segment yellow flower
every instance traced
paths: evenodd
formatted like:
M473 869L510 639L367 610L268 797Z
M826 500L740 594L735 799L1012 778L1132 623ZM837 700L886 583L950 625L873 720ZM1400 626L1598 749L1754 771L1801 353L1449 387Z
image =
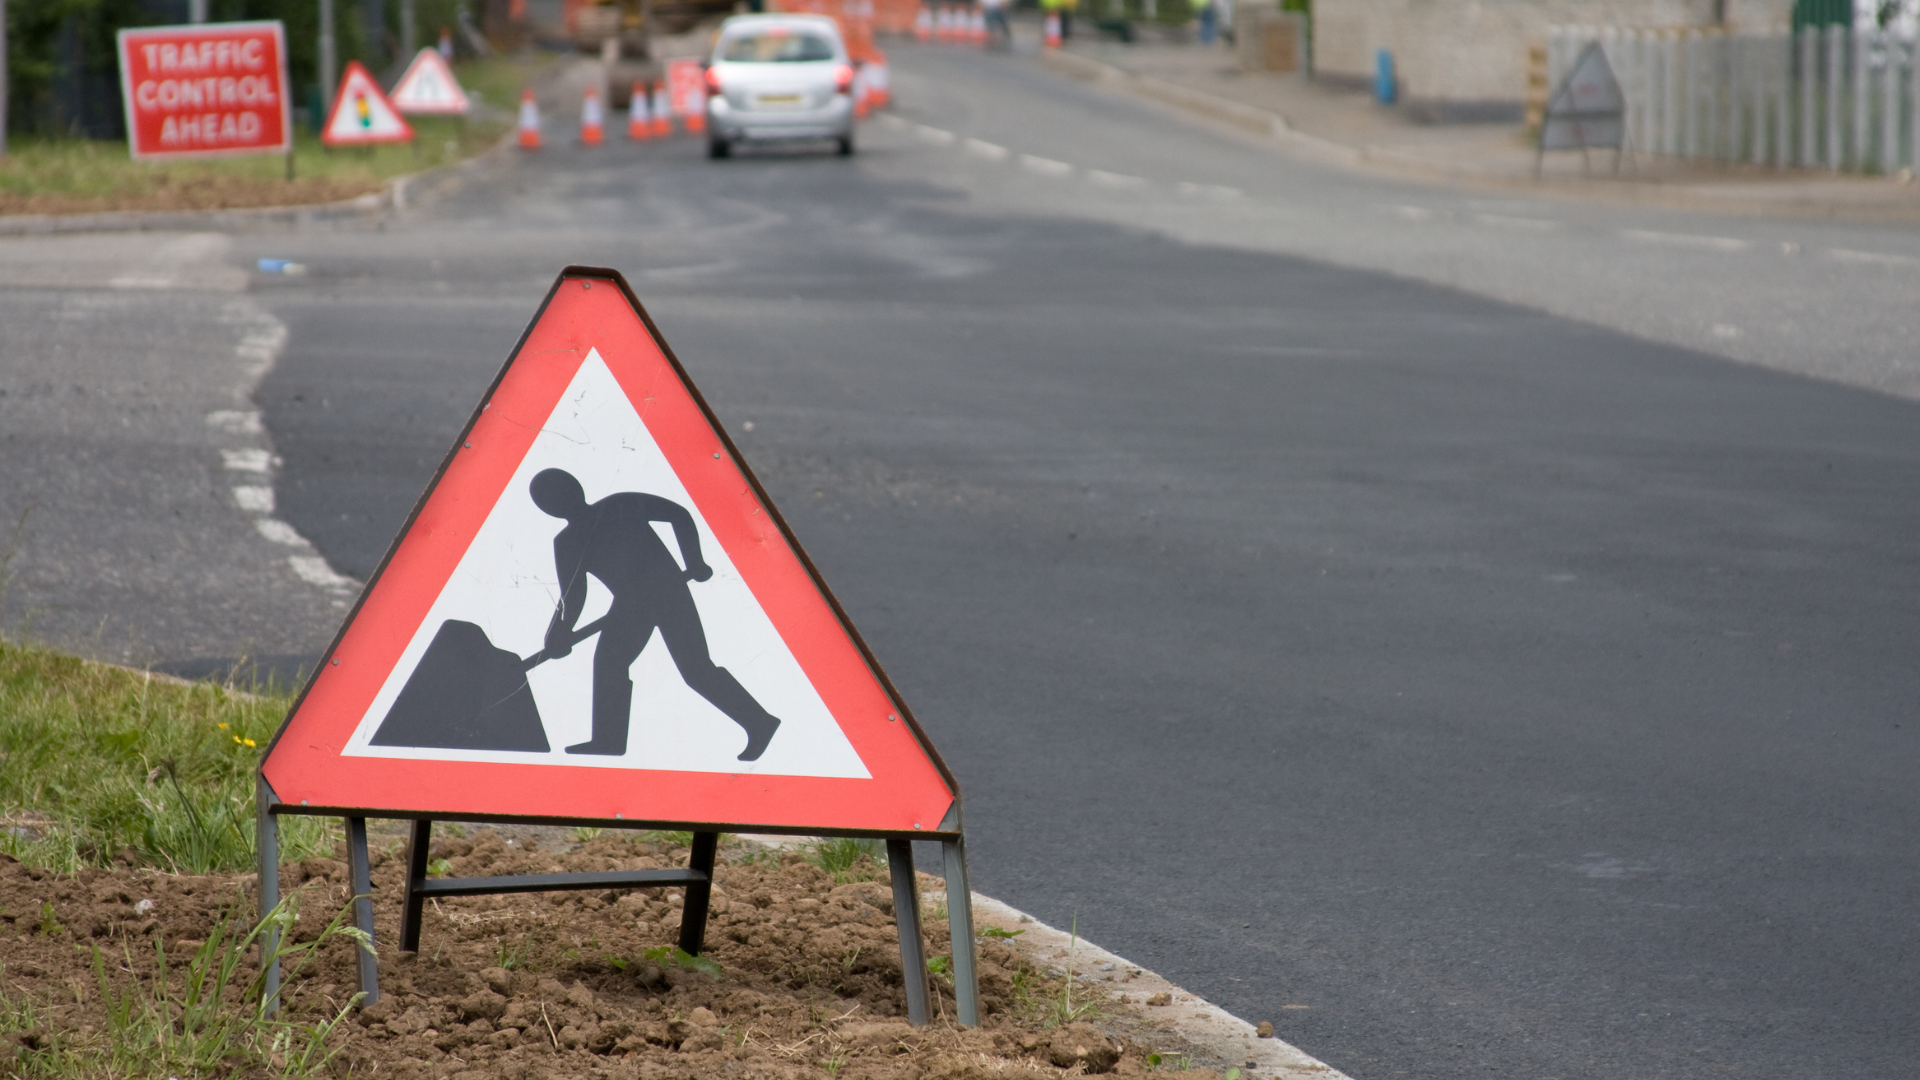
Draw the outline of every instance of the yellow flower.
M243 742L238 736L233 736L231 740L237 744Z
M228 724L224 722L217 724L218 728L223 730L228 728Z
M252 748L257 746L257 743L251 737L246 739L242 740L247 747Z

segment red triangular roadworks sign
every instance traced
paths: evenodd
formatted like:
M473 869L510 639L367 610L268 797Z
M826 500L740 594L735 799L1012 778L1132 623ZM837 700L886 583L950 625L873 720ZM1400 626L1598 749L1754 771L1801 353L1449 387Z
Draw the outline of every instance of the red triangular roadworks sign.
M413 129L400 114L365 67L358 61L349 61L344 71L330 112L321 130L321 141L328 146L365 145L411 141L414 137Z
M276 807L292 812L484 819L536 819L814 833L949 835L959 832L958 787L732 443L619 274L608 269L567 268L462 433L266 752L261 768ZM580 642L560 657L546 648L570 626Z
M469 98L459 84L445 58L433 46L421 49L392 90L389 100L399 112L409 115L465 115L470 109Z

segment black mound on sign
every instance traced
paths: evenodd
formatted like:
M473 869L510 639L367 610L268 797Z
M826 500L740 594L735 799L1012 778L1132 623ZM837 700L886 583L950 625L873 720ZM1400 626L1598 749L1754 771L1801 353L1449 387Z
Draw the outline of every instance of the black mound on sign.
M527 664L515 653L495 647L480 626L450 619L444 622L372 739L371 745L495 751L548 752L550 747L526 678Z

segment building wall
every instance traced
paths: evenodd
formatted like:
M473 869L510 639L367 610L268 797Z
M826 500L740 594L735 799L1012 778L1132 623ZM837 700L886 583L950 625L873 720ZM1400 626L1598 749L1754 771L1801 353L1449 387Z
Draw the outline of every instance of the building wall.
M1708 25L1714 18L1714 0L1314 0L1312 45L1315 74L1341 81L1372 80L1377 49L1393 53L1401 100L1444 117L1449 113L1472 114L1479 105L1488 114L1516 113L1526 94L1527 44L1545 41L1547 28L1556 25L1632 26L1645 28ZM1728 21L1736 25L1785 25L1792 0L1726 0Z

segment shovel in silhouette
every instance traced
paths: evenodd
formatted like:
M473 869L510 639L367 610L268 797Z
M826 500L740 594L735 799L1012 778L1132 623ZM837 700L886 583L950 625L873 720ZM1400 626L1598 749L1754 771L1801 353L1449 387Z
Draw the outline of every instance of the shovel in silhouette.
M449 619L443 623L370 742L379 746L546 753L551 749L526 676L530 670L552 657L546 648L524 659L509 650L496 648L480 625ZM577 644L601 629L604 617L572 632L569 646Z

